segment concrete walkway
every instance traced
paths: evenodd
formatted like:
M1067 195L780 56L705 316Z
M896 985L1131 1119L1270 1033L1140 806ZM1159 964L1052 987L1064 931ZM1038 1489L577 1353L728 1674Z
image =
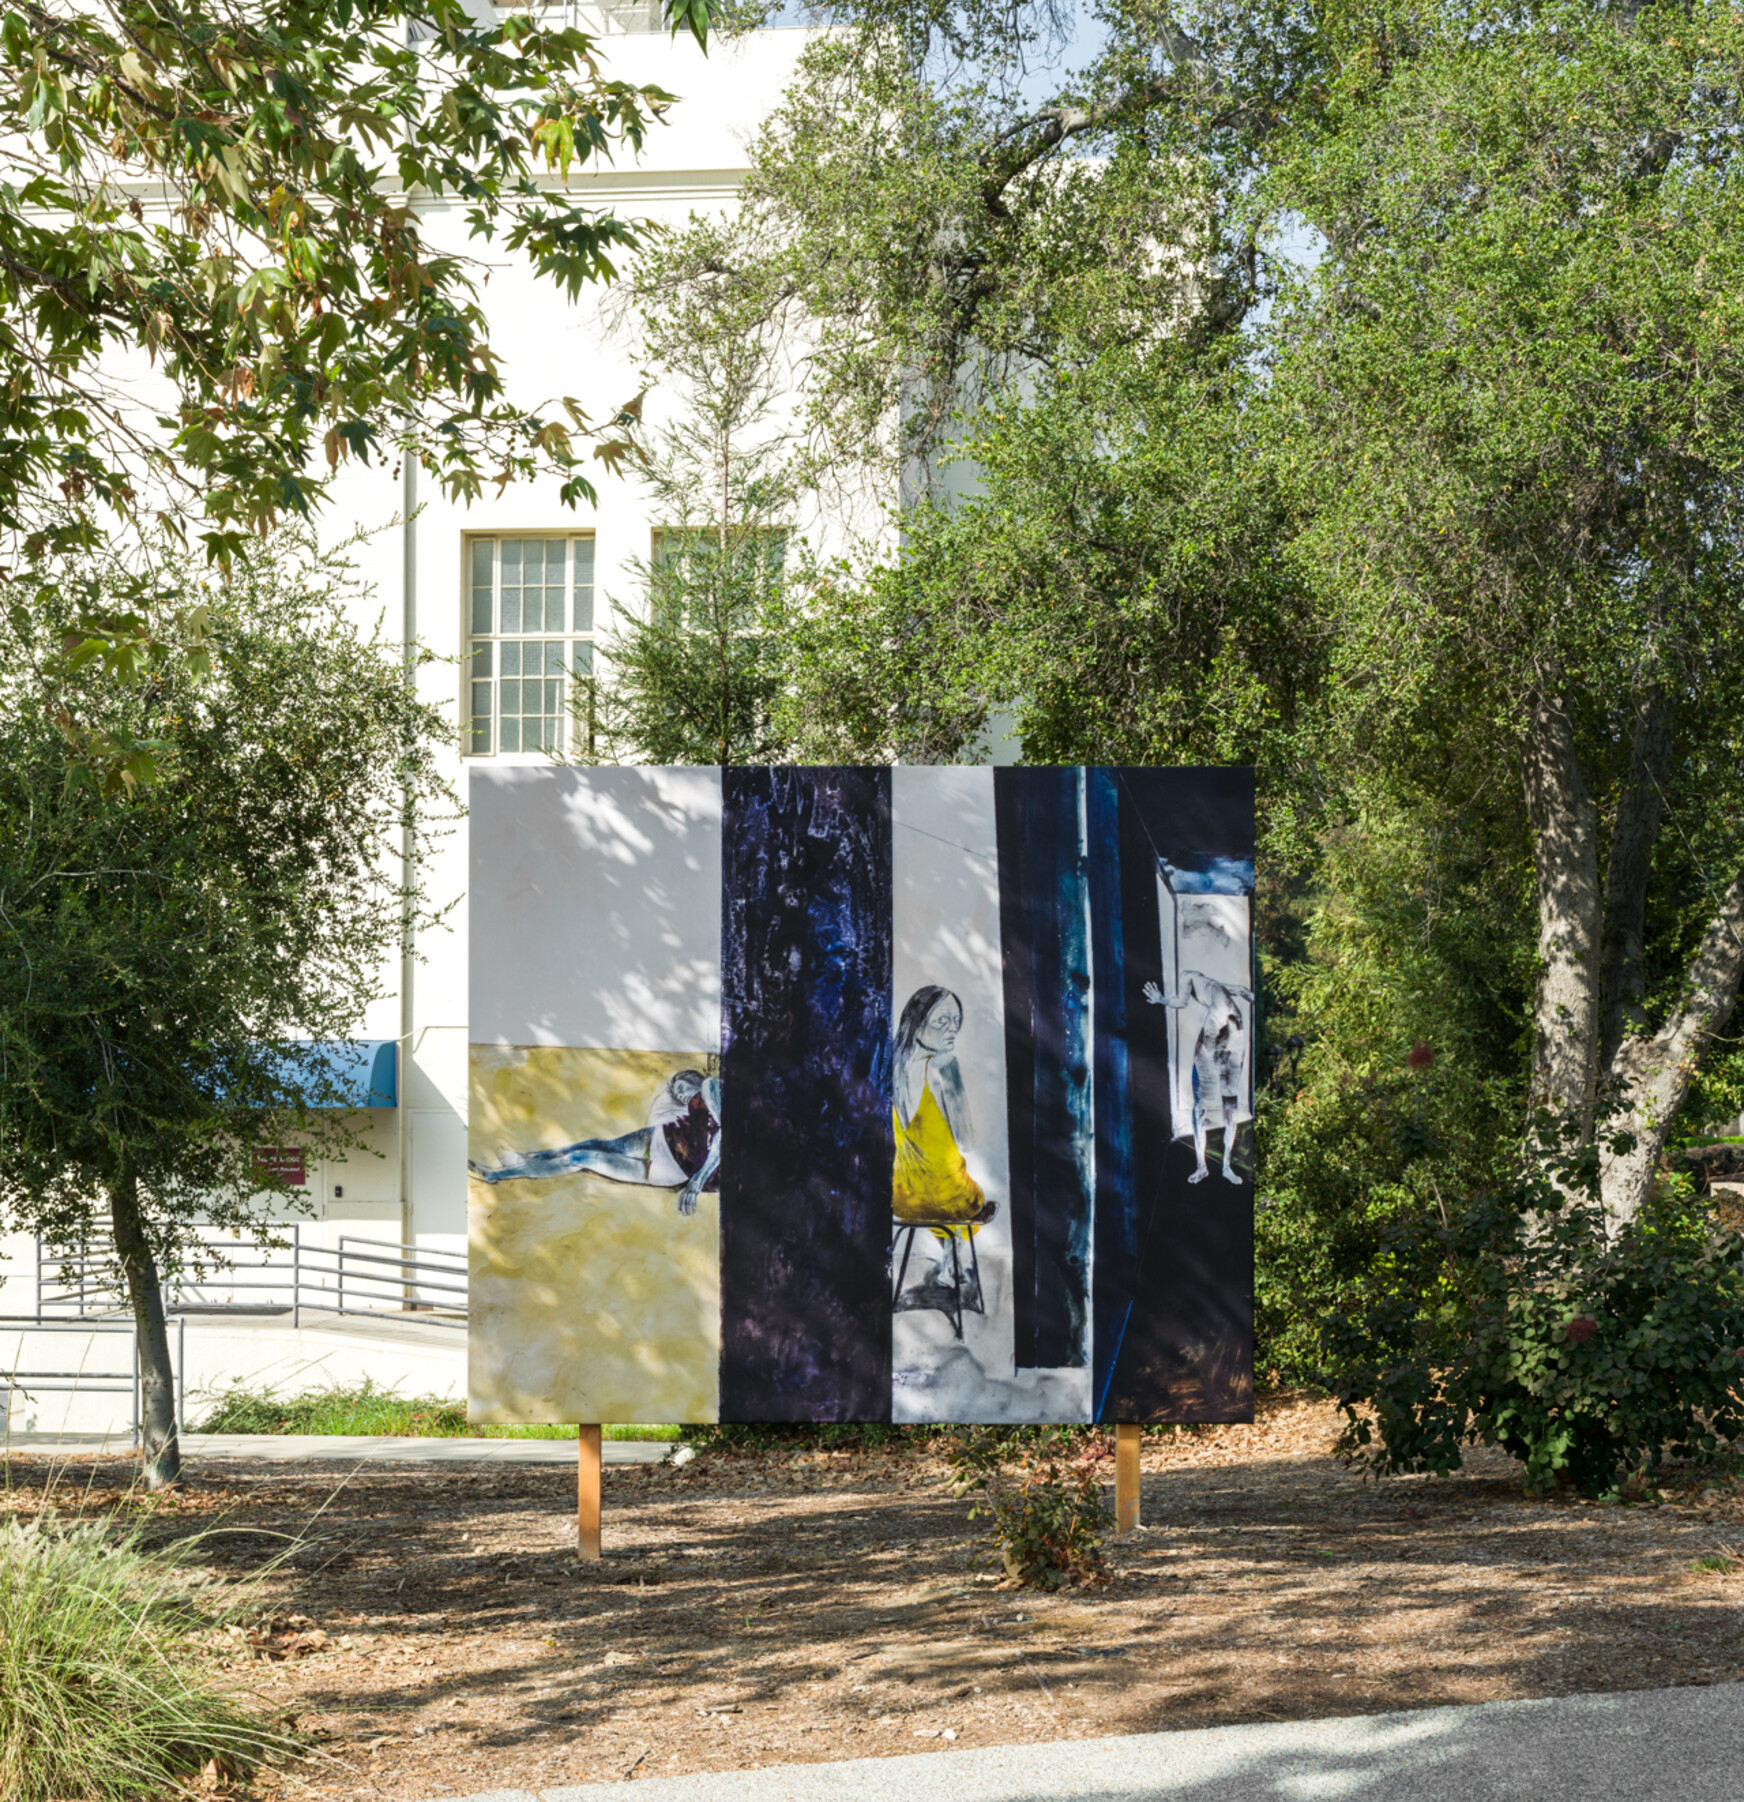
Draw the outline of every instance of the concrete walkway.
M1317 1802L1348 1798L1371 1802L1735 1802L1744 1794L1744 1684L1727 1684L1193 1731L994 1748L529 1791L505 1790L443 1802L904 1802Z
M576 1464L576 1441L545 1439L186 1433L180 1438L184 1463L189 1466L218 1461L296 1462ZM5 1438L2 1449L11 1452L132 1455L133 1447L126 1436L17 1433ZM674 1442L605 1440L602 1449L605 1464L657 1464L674 1446Z

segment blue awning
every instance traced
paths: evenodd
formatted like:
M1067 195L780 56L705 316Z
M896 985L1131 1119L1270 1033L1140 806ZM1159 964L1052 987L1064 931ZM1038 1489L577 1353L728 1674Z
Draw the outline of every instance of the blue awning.
M388 1108L397 1106L397 1059L394 1039L330 1042L314 1047L325 1067L326 1081L338 1095L328 1093L311 1104L326 1108Z

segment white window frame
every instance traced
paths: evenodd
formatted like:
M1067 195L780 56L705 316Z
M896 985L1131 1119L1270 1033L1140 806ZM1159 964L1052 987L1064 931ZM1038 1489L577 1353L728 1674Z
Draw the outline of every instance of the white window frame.
M592 680L598 600L594 534L563 531L469 533L463 540L463 615L466 629L461 706L463 755L471 757L528 752L547 756L565 749L574 680ZM515 579L528 573L531 547L538 547L540 580L536 585ZM549 581L550 547L561 547L562 576L556 583Z

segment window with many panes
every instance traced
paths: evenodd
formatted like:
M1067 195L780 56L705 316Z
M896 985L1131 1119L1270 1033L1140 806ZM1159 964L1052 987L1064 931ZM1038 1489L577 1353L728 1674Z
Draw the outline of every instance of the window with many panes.
M592 679L594 648L594 542L591 537L569 536L472 537L468 546L469 625L467 750L472 753L561 750L564 746L573 682Z

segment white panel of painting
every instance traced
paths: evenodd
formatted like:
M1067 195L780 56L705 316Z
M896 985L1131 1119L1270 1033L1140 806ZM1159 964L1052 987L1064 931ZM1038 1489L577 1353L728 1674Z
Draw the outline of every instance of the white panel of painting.
M897 766L892 773L893 936L893 1077L897 1149L893 1204L893 1419L898 1422L1087 1420L1089 1371L1015 1371L999 883L992 771L984 768Z
M474 769L470 789L470 1038L476 1044L703 1053L720 1049L721 883L721 786L717 769L629 768L558 770L547 768Z

